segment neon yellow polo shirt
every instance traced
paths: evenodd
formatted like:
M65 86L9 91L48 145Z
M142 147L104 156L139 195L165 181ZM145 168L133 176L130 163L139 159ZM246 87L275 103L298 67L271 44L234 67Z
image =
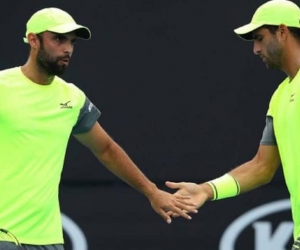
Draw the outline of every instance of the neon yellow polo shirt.
M56 76L50 85L40 85L32 82L22 74L20 67L10 69L0 71L0 196L0 227L9 230L18 238L21 243L40 245L63 243L63 238L61 216L58 198L58 189L66 150L70 134L74 132L75 128L79 134L85 119L81 117L82 107L87 106L87 113L93 113L91 104L87 105L87 99L83 92L74 85L68 83ZM94 117L90 120L85 132L89 130L98 118L100 112L94 112Z
M273 121L274 131L281 160L286 184L290 194L292 214L294 223L294 238L300 237L300 75L299 71L295 78L290 83L287 77L279 86L271 98L270 104L268 112L268 116L273 117Z

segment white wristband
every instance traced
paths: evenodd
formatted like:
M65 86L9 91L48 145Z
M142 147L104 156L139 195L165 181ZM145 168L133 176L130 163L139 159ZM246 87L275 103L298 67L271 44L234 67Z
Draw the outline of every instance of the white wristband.
M240 193L240 186L238 182L234 177L229 174L226 174L224 175L208 182L206 183L210 185L212 189L214 194L214 198L211 200L218 200L231 197L236 196Z

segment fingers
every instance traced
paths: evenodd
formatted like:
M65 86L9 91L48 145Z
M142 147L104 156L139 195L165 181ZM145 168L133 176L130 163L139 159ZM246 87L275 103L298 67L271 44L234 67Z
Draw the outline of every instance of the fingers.
M171 224L172 220L171 217L172 213L169 212L171 211L167 211L163 209L156 210L156 212L169 224Z
M190 212L196 213L198 212L194 207L182 206L181 206L177 204L172 206L171 206L165 209L163 209L163 213L168 217L170 218L171 214L172 216L176 214L178 215L177 217L181 216L182 217L186 219L190 220L193 218L187 213ZM184 209L185 208L187 209Z
M191 220L192 218L187 212L186 210L181 210L183 209L175 208L177 209L173 209L172 212L173 212L172 217L174 217L174 215L178 215L177 217L181 216L182 217L186 219Z
M180 217L180 216L187 219L192 219L191 216L188 215L188 213L198 213L198 211L196 208L196 204L190 201L188 196L178 196L180 197L179 200L175 201L175 203L173 207L171 209L165 210L168 216L175 218Z
M180 215L171 211L168 211L167 214L171 217L175 218L180 217Z
M192 198L192 196L190 195L183 195L177 192L177 193L172 194L177 198L183 200L188 200Z
M167 211L162 210L161 216L170 224L172 220L171 221L171 217L176 218L176 217L180 217L180 216L186 219L190 220L193 218L186 213L188 212L178 209L177 212L169 211L165 212Z
M185 211L189 213L194 213L194 214L198 213L198 210L194 207L196 206L185 206L179 205L177 206L181 209L179 210Z
M170 206L172 207L162 209L162 208L157 209L156 211L169 225L172 221L171 216L175 218L180 216L186 219L190 220L192 219L190 215L188 215L186 210L183 210L177 207L173 206Z
M171 224L172 220L171 217L165 212L163 210L161 215L168 224Z
M197 213L196 204L191 200L191 196L189 195L185 195L179 194L173 195L168 193L164 191L159 190L155 195L151 196L151 204L155 211L169 223L171 223L171 216L174 217L180 216L186 219L190 220L192 219L190 215L187 213ZM175 182L175 186L177 185Z
M187 195L183 195L177 194L175 192L174 196L177 200L179 208L180 206L183 209L185 209L184 205L185 206L189 206L188 212L192 212L192 210L197 210L195 209L197 205L197 204L191 200L191 196Z
M175 182L166 181L165 184L166 186L173 189L177 189L181 188L182 184L181 182L177 183Z
M180 208L182 210L186 210L187 212L196 213L199 211L196 209L197 205L196 203L192 201L190 196L177 194L174 194L174 196L176 199L175 203L176 207Z
M196 209L194 204L190 205L191 204L187 205L181 203L177 203L176 206L176 211L174 211L174 209L170 211L172 211L181 215L181 214L192 213L198 213L198 210ZM181 211L181 213L178 213L178 211Z

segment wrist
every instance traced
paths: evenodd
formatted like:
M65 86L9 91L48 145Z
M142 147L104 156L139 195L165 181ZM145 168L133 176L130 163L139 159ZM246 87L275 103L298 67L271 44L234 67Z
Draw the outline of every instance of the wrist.
M240 186L238 182L233 176L229 174L224 175L208 182L206 182L211 188L213 194L212 197L214 197L210 200L218 200L235 196L239 195L240 191Z
M210 201L214 199L215 195L214 197L214 191L212 187L208 183L204 183L203 185L202 183L202 189L206 195L206 201Z
M206 201L210 201L214 199L214 193L212 188L208 183L204 183L199 185L200 186L202 191L205 195L206 197Z
M141 190L144 195L148 198L150 198L155 194L158 189L156 185L154 183L150 182L147 186L145 186L143 190Z

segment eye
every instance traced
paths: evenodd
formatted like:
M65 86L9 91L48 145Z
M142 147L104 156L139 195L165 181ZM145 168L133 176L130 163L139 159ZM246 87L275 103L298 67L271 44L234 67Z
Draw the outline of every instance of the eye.
M263 36L259 35L258 35L254 37L254 40L261 42L263 40Z
M62 42L66 40L66 37L62 35L57 35L53 38L58 42Z
M77 40L76 38L71 40L72 45L75 45Z

